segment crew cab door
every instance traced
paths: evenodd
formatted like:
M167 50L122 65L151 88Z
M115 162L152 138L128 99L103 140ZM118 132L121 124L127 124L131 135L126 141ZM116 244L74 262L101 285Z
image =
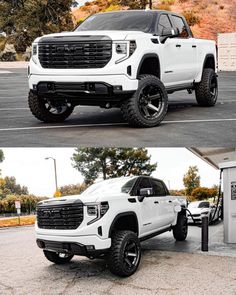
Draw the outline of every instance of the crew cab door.
M174 85L188 84L192 83L196 76L197 70L197 48L195 43L195 39L193 38L188 26L185 22L182 17L176 15L168 14L162 14L159 19L158 26L159 35L161 36L162 28L176 28L180 31L178 37L169 38L164 42L162 46L161 57L161 69L162 79L163 83L167 86Z
M164 183L160 180L154 179L150 179L151 185L152 185L155 199L156 217L156 223L159 228L171 225L174 222L175 218L174 205L171 197Z
M156 202L158 201L156 196L151 195L147 197L145 197L142 201L138 201L140 210L139 211L141 220L140 223L140 235L147 235L152 233L158 230L158 223ZM137 193L138 197L140 194L140 190L144 188L149 188L153 189L149 178L147 177L141 177L137 186Z

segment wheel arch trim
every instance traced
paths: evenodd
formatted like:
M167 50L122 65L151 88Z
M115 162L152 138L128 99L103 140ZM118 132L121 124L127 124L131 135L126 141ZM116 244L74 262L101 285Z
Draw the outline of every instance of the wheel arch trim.
M112 233L113 227L114 229L115 224L119 218L125 217L127 216L131 216L135 218L136 225L137 229L137 235L139 235L139 225L137 216L135 212L133 211L128 211L126 212L125 212L117 214L113 220L109 229L109 235L108 237L110 238Z

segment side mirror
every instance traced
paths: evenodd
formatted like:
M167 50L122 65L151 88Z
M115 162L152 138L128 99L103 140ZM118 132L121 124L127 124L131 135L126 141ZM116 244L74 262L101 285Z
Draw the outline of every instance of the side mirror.
M149 196L153 195L153 188L141 188L139 194L138 199L141 203L143 201L145 197L149 197Z
M161 41L164 43L168 38L172 38L180 36L179 35L179 29L177 28L163 28L162 33L160 37Z

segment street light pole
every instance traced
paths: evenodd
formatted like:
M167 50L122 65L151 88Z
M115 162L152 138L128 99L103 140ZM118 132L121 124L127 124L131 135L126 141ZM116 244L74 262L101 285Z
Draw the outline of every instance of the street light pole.
M56 159L52 157L48 157L46 158L45 159L45 160L52 159L54 162L54 171L55 179L56 193L58 191L57 176L56 160Z

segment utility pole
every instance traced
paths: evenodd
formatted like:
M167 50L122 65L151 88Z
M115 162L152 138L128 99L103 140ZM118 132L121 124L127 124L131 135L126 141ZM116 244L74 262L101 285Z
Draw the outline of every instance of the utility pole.
M152 10L152 0L149 0L149 9Z

